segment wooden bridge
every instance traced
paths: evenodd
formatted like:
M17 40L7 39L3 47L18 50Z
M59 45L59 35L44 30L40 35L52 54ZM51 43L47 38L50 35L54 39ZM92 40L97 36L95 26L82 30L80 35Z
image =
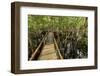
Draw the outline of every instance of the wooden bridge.
M53 38L53 42L49 43L47 42L47 38L49 35L49 33L45 35L45 37L44 37L35 51L36 52L33 52L29 60L52 60L63 59L63 56L61 54L56 41L53 35L51 41ZM51 33L52 35L54 34L52 33Z

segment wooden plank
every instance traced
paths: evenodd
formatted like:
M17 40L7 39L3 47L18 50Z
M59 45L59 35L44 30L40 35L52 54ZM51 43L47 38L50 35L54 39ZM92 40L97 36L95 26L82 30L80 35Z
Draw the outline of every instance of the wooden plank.
M55 44L48 44L50 45L45 45L45 46L42 51L38 59L41 60L54 60L58 58L56 52L54 45Z

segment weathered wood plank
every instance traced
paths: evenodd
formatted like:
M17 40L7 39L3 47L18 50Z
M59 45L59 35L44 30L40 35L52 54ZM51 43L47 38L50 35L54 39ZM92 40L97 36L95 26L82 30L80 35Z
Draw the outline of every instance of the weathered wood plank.
M39 60L53 60L57 59L57 56L56 51L54 45L55 44L48 44L50 45L45 45L45 46L42 51L38 59Z

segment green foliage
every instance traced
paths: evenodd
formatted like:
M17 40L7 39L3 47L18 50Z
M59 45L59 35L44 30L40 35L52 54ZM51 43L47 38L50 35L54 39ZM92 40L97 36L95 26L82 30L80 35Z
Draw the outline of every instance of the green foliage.
M41 29L47 29L47 28L55 30L58 28L59 29L64 29L72 27L77 28L79 28L85 24L86 17L81 17L67 16L43 16L29 15L28 18L28 27L29 31L37 31Z
M58 43L59 48L65 48L66 51L66 47L68 43L68 37L69 39L69 43L74 43L70 45L75 48L71 50L75 50L73 51L78 50L80 50L83 54L83 55L86 59L87 55L88 51L87 52L88 48L87 50L88 44L88 39L87 35L88 29L87 30L88 26L87 28L88 24L87 17L69 16L48 16L44 15L46 16L40 15L28 15L28 34L29 44L31 45L28 45L32 47L30 48L35 50L38 46L42 39L45 35L44 33L43 35L43 32L46 33L49 31L56 32L56 33L58 37L58 39L56 39ZM69 53L69 57L66 58L68 58L72 55L70 54ZM71 54L75 57L73 54L73 53Z

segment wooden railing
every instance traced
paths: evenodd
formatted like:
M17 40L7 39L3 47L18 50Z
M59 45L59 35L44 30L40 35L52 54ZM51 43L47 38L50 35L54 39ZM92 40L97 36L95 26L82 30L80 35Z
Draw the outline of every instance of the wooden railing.
M39 56L42 50L41 47L43 48L45 44L44 44L46 40L46 38L48 33L46 33L46 34L42 40L39 45L34 52L29 59L29 61L33 60L34 58L34 60L38 59ZM58 59L63 59L62 53L61 55L59 48L58 47L58 45L56 39L54 37L54 44L56 52Z
M59 48L58 47L58 45L56 39L54 37L54 43L56 51L57 51L58 59L63 59L62 53L61 55Z
M47 32L46 34L42 40L39 45L31 56L29 60L31 60L35 58L37 54L39 54L41 52L40 48L42 48L40 47L44 45L45 38L46 40Z

